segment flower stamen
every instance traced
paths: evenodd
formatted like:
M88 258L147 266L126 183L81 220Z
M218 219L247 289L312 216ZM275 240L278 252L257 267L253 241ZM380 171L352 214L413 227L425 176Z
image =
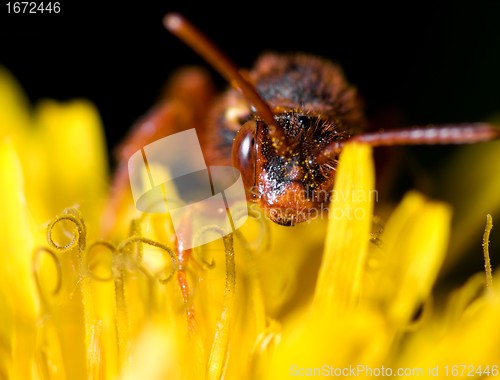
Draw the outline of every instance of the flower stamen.
M171 260L172 266L170 273L164 278L159 278L159 282L163 284L167 283L173 276L177 270L178 266L178 260L173 250L165 245L154 240L139 236L132 236L121 242L117 249L118 252L124 252L128 249L128 245L140 243L152 246L158 248L165 253L166 253ZM137 263L140 264L140 262Z
M72 249L77 243L80 251L84 251L86 244L86 227L82 217L77 209L71 208L65 210L63 214L55 217L49 224L47 228L47 240L50 245L56 249L64 251ZM63 245L58 242L53 238L55 227L58 224L65 221L68 221L74 224L74 228L72 232L71 240L67 244Z
M491 291L492 293L493 285L492 270L490 261L489 250L489 239L490 233L493 228L492 217L489 213L486 217L486 224L484 233L483 238L483 244L484 264L486 280L486 287L490 293Z
M227 362L229 348L230 328L230 323L234 307L236 279L236 269L234 255L234 249L233 234L231 233L224 236L222 229L220 232L223 237L226 261L226 276L224 292L223 305L219 319L217 323L208 363L208 368L207 379L218 379L222 378ZM214 225L213 230L218 230Z

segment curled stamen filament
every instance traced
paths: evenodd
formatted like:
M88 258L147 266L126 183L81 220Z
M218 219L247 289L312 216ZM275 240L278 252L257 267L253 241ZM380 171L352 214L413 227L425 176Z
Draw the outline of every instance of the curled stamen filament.
M166 277L158 279L160 283L167 283L174 275L177 269L178 265L177 258L172 249L163 244L150 239L138 236L133 236L123 241L118 247L117 250L121 252L125 251L129 245L134 244L141 243L149 245L158 248L162 251L168 254L168 255L171 260L172 264L172 268L170 273Z
M80 251L84 251L86 244L86 230L85 225L82 218L79 213L76 209L67 209L63 214L58 216L52 220L49 224L47 228L47 240L50 245L54 248L58 250L69 250L73 248L77 243ZM53 237L54 230L55 226L64 221L68 221L74 224L75 228L72 233L74 233L71 240L67 245L62 245L55 241Z

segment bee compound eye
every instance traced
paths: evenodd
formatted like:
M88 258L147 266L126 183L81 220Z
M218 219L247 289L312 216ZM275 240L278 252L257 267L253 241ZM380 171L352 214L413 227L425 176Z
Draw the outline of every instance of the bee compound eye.
M232 153L232 161L234 166L240 170L245 187L249 189L254 186L256 177L257 144L257 122L253 121L248 121L239 130L233 142Z

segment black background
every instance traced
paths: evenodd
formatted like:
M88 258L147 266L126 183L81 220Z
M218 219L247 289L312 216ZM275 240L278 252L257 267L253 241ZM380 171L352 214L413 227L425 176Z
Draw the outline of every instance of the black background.
M206 63L162 27L162 16L169 11L179 11L202 29L241 67L250 67L257 56L264 50L312 52L340 62L351 82L356 84L365 99L368 115L378 118L390 110L400 113L402 124L417 124L484 120L500 110L500 3L440 2L436 4L421 2L400 6L377 3L369 5L341 2L308 2L275 4L251 2L236 2L229 6L209 4L197 5L186 2L140 2L105 6L81 1L61 0L61 14L9 15L4 1L0 14L0 63L10 69L22 84L31 100L49 97L61 100L82 97L91 99L101 112L109 145L113 146L134 121L154 102L165 80L176 66ZM224 81L214 72L215 81L223 87Z
M392 119L406 125L479 121L486 120L500 113L500 2L404 2L400 5L377 2L367 4L339 1L322 2L312 1L276 3L234 2L229 5L203 4L175 1L102 4L71 0L61 0L61 14L23 15L8 14L4 1L0 13L0 62L16 76L33 102L46 97L62 100L83 97L92 100L100 111L110 149L115 146L134 121L144 113L157 98L165 80L175 68L188 64L206 65L203 60L162 27L162 17L168 11L179 11L203 30L241 67L249 67L263 50L311 52L341 63L349 80L358 87L365 100L367 115L380 121L387 117L387 125L392 126ZM432 171L440 157L455 147L408 147L424 168ZM222 88L226 83L212 70L216 82ZM475 166L464 168L464 175Z

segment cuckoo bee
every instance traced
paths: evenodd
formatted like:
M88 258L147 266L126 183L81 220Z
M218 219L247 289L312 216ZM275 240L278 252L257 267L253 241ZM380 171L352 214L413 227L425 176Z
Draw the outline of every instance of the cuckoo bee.
M131 153L156 139L193 127L197 129L207 163L211 165L232 165L240 170L249 201L258 203L272 221L282 225L291 226L309 220L311 210L327 209L333 188L338 158L344 144L349 141L359 141L375 146L437 144L461 144L492 140L500 137L500 129L485 123L474 123L454 125L422 126L391 130L366 130L367 124L362 105L354 87L346 80L340 65L314 55L266 53L259 57L252 69L245 71L239 69L199 30L179 14L171 13L164 17L164 26L196 51L233 85L225 93L216 94L212 81L203 69L185 68L173 77L168 88L166 97L141 120L120 149L119 158L125 164Z

